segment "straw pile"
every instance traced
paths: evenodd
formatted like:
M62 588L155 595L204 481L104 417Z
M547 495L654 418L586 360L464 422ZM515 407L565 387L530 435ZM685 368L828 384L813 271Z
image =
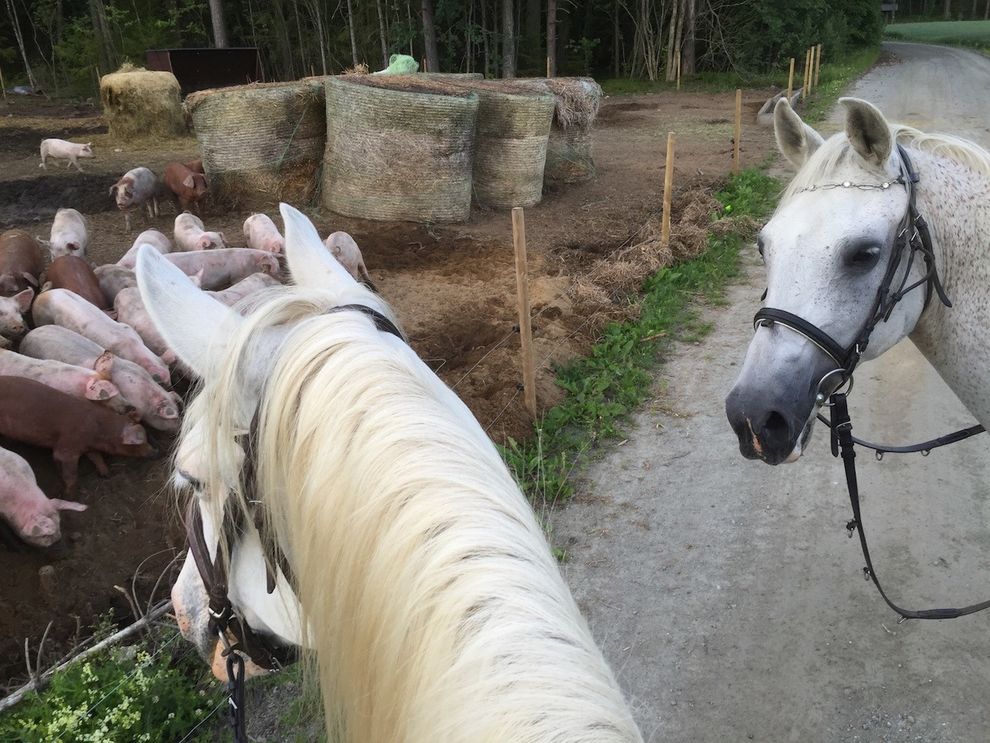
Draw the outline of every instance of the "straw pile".
M102 76L100 80L100 97L109 132L115 139L126 140L145 138L149 136L172 137L185 134L186 126L180 99L180 87L172 72L150 71L126 63L116 72Z
M326 145L322 186L322 205L343 215L373 219L430 222L466 221L470 215L472 156L478 108L477 94L410 76L346 76L326 80Z
M249 207L283 201L299 205L313 201L326 140L326 123L322 84L313 80L285 83L255 84L196 92L186 98L186 108L191 114L211 189L215 196L233 206Z
M592 150L592 129L603 95L601 87L591 78L542 78L525 81L529 84L547 89L555 95L556 103L548 146L545 179L549 184L569 184L587 181L596 174Z

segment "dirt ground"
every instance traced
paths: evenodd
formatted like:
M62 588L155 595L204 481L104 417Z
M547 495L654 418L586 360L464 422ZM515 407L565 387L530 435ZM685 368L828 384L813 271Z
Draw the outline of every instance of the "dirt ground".
M728 173L731 163L733 94L680 93L606 99L597 124L594 151L599 173L593 182L547 193L542 203L526 212L540 406L551 406L561 396L553 381L554 365L585 350L608 321L630 313L629 292L643 275L666 259L651 243L633 248L644 239L644 226L660 207L666 132L677 132L675 224L681 213L707 220L709 190ZM527 436L531 426L521 396L511 227L508 213L474 210L469 224L440 227L349 219L299 204L324 234L344 229L356 237L375 283L396 309L415 349L462 397L496 441ZM91 506L86 513L63 513L63 543L49 550L26 549L8 535L0 547L0 686L23 682L25 637L35 652L49 622L53 622L41 655L47 662L61 656L98 613L111 609L121 618L132 613L121 589L135 593L141 605L166 596L174 559L183 546L182 532L165 487L166 461L117 460L110 478L102 481L84 464L79 499ZM197 155L194 138L127 144L110 140L98 111L89 106L13 97L9 105L0 104L0 229L19 227L46 238L57 207L74 207L88 215L91 239L90 257L98 263L114 262L130 245L137 232L151 226L170 234L174 213L167 209L149 225L138 215L129 233L107 192L125 170L142 164L160 172L165 162ZM81 161L83 174L52 163L46 172L38 169L40 139L52 136L93 143L95 159ZM755 112L771 92L755 89L744 93L743 164L758 165L769 152L772 136L755 125ZM207 228L224 231L232 244L243 244L241 225L248 213L205 209ZM21 449L31 460L43 489L53 498L61 494L48 452ZM677 238L689 244L699 230L674 230ZM39 570L52 565L55 578L42 581ZM275 204L267 212L278 218Z

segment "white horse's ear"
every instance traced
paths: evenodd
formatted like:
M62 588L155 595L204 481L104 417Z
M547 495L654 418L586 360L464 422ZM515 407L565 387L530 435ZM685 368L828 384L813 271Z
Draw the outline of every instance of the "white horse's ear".
M280 210L284 223L285 247L285 257L294 282L299 286L327 290L338 290L355 286L356 282L342 265L332 256L321 240L314 226L304 214L289 205L281 203Z
M775 105L773 116L775 139L782 154L794 165L799 169L825 140L814 129L807 125L793 109L785 96L780 98Z
M854 150L867 162L881 165L885 164L891 153L893 142L890 126L883 115L876 107L864 100L848 97L839 99L839 103L846 107L845 133Z
M188 367L201 377L206 373L210 353L214 347L230 335L231 329L244 320L238 314L195 286L189 277L150 245L143 244L139 247L136 265L137 283L142 300L154 324L168 345Z

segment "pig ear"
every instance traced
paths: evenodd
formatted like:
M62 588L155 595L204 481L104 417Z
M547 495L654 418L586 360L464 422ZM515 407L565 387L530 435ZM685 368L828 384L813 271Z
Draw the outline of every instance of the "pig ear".
M49 501L57 510L84 511L89 507L87 505L73 501L69 501L56 498L49 499Z
M16 294L13 298L17 303L18 308L22 315L30 309L34 296L34 290L30 288L27 288Z
M136 270L139 290L145 306L154 324L168 345L183 363L201 377L206 373L211 355L215 348L222 346L233 329L244 320L236 313L211 296L199 290L186 275L151 246L144 244L139 247Z
M113 355L111 351L105 350L96 360L94 364L94 370L99 377L106 380L110 378L113 366Z
M305 215L289 205L282 203L279 208L284 221L285 255L289 270L295 283L304 287L328 290L339 290L352 287L357 283L337 260L332 257L321 240L315 228Z
M192 174L190 174L182 181L182 185L188 188L193 188L195 184L194 178Z
M110 399L118 395L118 388L110 382L103 379L96 378L92 378L86 383L85 390L85 395L86 399L98 401Z

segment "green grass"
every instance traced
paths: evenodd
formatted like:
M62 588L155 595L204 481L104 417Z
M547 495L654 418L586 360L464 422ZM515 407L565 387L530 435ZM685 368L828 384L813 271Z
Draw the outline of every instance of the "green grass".
M877 61L880 55L880 48L878 46L861 49L847 56L839 63L822 64L820 69L819 84L811 95L804 103L804 108L800 110L801 118L812 125L826 118L840 96L841 97L850 83L871 68Z
M940 44L990 49L990 20L975 20L971 21L948 21L892 24L885 27L884 34L885 38L923 43Z
M627 418L653 391L653 372L666 350L677 340L695 342L708 334L712 326L700 318L700 303L718 303L728 282L738 274L739 248L753 236L741 228L722 235L709 235L707 251L697 258L659 271L644 283L640 317L634 322L610 324L587 357L578 359L558 369L558 384L569 393L563 401L547 412L537 426L533 437L525 442L509 441L502 454L530 499L540 509L567 498L573 490L567 476L580 455L600 440L618 437ZM763 219L774 206L781 187L778 181L754 169L734 176L717 196L728 214Z

